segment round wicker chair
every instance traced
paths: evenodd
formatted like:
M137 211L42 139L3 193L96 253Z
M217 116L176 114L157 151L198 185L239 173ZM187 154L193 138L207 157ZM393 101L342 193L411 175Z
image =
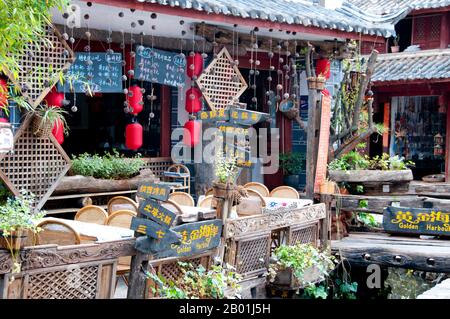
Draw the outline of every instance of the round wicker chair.
M103 225L105 224L107 219L108 219L108 215L104 209L98 206L90 205L89 205L79 209L74 218L74 220L80 221L88 223L92 223L96 224Z
M270 197L287 198L295 199L299 199L299 194L297 190L292 187L288 186L280 186L278 187L277 187L270 192Z
M79 233L66 223L62 221L48 219L40 222L37 226L43 230L35 235L36 243L38 245L56 244L61 246L76 245L81 244L81 239Z
M124 196L116 196L109 200L107 205L108 207L108 214L110 215L116 211L121 210L129 210L133 211L137 213L138 209L138 206L136 202L129 198Z
M183 192L174 192L169 195L169 199L174 202L180 205L187 206L195 206L195 204L194 200L190 194Z
M244 185L244 188L249 189L251 189L257 191L264 197L269 197L270 192L269 191L267 187L264 184L256 182L249 182Z
M111 226L125 228L130 228L131 224L132 217L134 217L137 215L136 212L129 210L119 210L109 215L109 216L107 220L106 225Z

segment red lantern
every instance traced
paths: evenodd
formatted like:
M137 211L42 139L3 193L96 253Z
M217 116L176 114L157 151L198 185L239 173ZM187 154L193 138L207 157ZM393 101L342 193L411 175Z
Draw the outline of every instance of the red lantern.
M3 117L0 117L0 122L3 123L9 123L8 119Z
M64 98L64 93L62 92L58 92L54 89L48 93L44 99L46 102L48 106L61 107L62 107Z
M190 54L187 58L187 66L186 71L188 76L191 78L195 76L197 77L202 73L203 69L203 58L201 54L199 53L195 53L192 57Z
M142 146L143 142L143 128L139 123L135 122L135 123L128 124L126 127L125 134L125 144L128 149L135 150L139 149Z
M52 131L52 133L55 138L60 145L64 142L64 125L63 123L59 118L56 123L54 125Z
M317 76L321 75L327 79L329 79L331 74L330 66L330 61L327 59L318 59L316 62L316 72Z
M143 95L142 91L140 87L136 85L134 85L129 88L129 92L127 96L127 100L132 111L130 112L131 114L136 115L142 111L144 103L143 102Z
M199 143L201 135L201 121L190 120L185 123L184 127L184 131L183 142L186 146L194 147Z
M3 108L8 106L8 90L7 83L5 79L0 78L0 108Z
M331 97L330 96L330 94L329 90L325 88L325 89L320 92L325 96Z
M194 113L199 112L202 108L202 104L201 99L202 95L201 91L198 88L192 87L186 91L186 95L185 108L188 113Z

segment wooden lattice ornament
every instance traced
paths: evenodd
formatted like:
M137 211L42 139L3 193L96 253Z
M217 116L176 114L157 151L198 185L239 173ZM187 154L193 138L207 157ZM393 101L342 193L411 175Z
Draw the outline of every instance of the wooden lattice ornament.
M211 110L224 109L228 106L238 102L240 97L248 87L244 79L237 66L233 64L233 61L227 49L224 47L199 77L196 82L209 106Z
M29 44L24 54L16 58L20 70L16 79L11 72L6 72L9 78L21 92L28 102L33 108L39 105L39 104L49 92L54 85L58 82L60 72L69 68L74 59L74 55L72 51L57 29L51 25L46 25L46 37L38 42Z
M49 137L43 138L36 137L33 133L30 125L31 117L24 121L14 137L14 149L11 154L0 154L0 177L12 193L19 196L22 189L32 193L36 196L35 200L35 208L40 210L56 187L59 181L66 173L70 167L70 159L51 133Z

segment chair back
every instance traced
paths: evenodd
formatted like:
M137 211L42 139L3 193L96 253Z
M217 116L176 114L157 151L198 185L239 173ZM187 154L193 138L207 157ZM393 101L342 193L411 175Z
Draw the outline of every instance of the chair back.
M197 207L206 208L211 208L212 203L213 195L206 195L197 205Z
M171 172L181 173L181 174L185 173L190 174L190 172L188 168L185 165L181 164L174 164L170 166L169 165L168 171Z
M295 199L299 199L299 194L297 190L292 187L288 186L280 186L278 187L277 187L270 192L270 197L286 198Z
M183 214L183 211L181 207L175 202L169 199L166 201L161 203L161 206L173 212L178 215L179 215Z
M213 188L211 188L207 190L205 194L205 196L212 195L214 194Z
M110 215L109 216L107 220L106 225L111 226L124 228L128 228L129 229L131 225L132 217L138 216L137 215L137 213L133 211L129 210L120 210L115 212Z
M129 198L124 196L116 196L109 200L107 205L108 207L108 214L110 215L116 211L123 210L129 210L133 211L137 213L138 211L138 206L136 202Z
M74 220L80 221L88 223L92 223L96 224L103 225L105 224L108 217L108 215L104 209L98 206L90 205L89 205L79 209L74 218Z
M238 205L236 210L239 217L258 215L262 213L262 208L266 206L266 202L262 195L259 192L252 189L247 189L248 198L241 198L241 203Z
M249 189L251 189L257 191L264 197L269 197L270 192L269 191L267 187L263 184L258 182L249 182L244 185L244 188Z
M195 206L195 204L194 200L190 194L183 192L174 192L169 195L169 199L174 202L180 205L187 206Z
M40 222L37 226L43 230L36 234L36 245L56 244L62 246L73 245L77 245L81 243L81 241L79 233L66 223L59 220L54 220L48 219Z

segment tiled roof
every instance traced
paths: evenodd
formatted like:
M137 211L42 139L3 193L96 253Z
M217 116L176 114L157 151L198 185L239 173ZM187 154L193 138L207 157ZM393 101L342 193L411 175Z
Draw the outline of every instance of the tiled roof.
M326 8L317 4L315 0L147 0L145 2L186 9L192 9L209 13L213 13L246 18L258 19L281 23L295 24L307 26L313 26L325 29L329 29L388 37L395 33L392 16L384 16L370 15L359 10L352 5L344 3L342 7L334 10ZM396 18L399 13L395 13Z
M450 6L450 0L344 0L345 2L350 3L359 8L363 11L368 12L372 14L379 15L384 15L406 10L408 13L414 10L425 9L438 8Z
M388 81L413 80L450 79L450 49L443 49L439 50L428 50L413 52L405 52L392 54L383 54L379 55L376 63L374 75L372 77L372 82L384 82Z

